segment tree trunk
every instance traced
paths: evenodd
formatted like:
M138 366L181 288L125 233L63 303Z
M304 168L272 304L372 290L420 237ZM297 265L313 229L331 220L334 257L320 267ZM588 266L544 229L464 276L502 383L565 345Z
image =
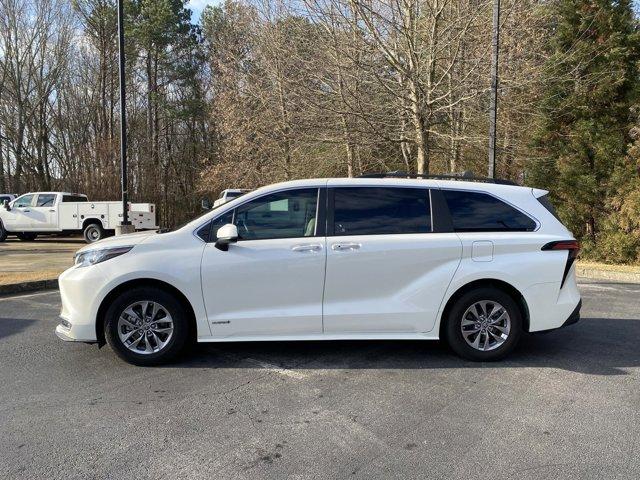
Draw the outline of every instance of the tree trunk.
M417 169L417 174L429 174L428 138L426 132L425 119L421 107L420 97L417 86L413 79L408 79L409 92L409 96L411 103L411 110L415 137Z

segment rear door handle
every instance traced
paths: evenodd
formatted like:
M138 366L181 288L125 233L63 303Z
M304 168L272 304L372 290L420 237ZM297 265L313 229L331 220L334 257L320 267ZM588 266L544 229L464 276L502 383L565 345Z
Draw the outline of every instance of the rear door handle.
M346 242L348 243L336 243L332 245L332 250L337 251L352 251L360 249L361 245L360 243L350 242Z
M292 251L297 252L316 252L321 250L322 249L322 245L318 244L301 244L297 245L294 245L291 249Z

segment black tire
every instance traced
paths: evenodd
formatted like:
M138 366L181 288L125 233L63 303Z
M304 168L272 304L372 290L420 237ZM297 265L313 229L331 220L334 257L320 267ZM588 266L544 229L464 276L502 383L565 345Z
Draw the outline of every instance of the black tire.
M33 241L37 238L37 234L33 233L25 232L21 232L16 234L17 238L21 240L22 241Z
M105 238L105 233L100 223L90 223L84 228L83 235L86 243L93 243L102 239Z
M150 366L163 364L172 360L182 352L190 336L189 325L185 308L175 296L163 290L152 287L138 287L123 293L114 300L107 311L105 319L105 337L109 345L118 356L129 363L140 366ZM148 341L152 349L157 345L154 339L145 337L134 347L135 351L126 346L120 337L121 331L124 335L132 331L125 325L118 325L120 317L130 306L137 302L153 302L159 305L170 315L173 322L173 330L170 338L164 338L167 342L159 351L151 353L142 353L143 342L145 349ZM134 334L132 344L138 338L138 334ZM161 312L156 318L162 318ZM160 321L160 325L168 325Z
M8 234L1 220L0 222L0 242L4 242L6 239L8 235Z
M474 361L492 361L502 359L514 349L522 335L523 325L522 314L515 300L509 294L497 288L489 287L482 287L463 294L454 304L447 315L444 333L447 341L456 354L466 359ZM463 317L469 308L478 302L489 301L488 311L492 301L498 303L505 309L510 321L510 329L506 339L498 346L494 336L487 333L480 337L480 347L487 341L496 342L496 346L485 351L474 347L465 340L462 330ZM500 334L500 330L493 327L489 327L492 333ZM487 316L492 318L491 311L497 312L493 306ZM476 329L476 325L469 325L464 328ZM476 339L475 335L471 335L470 341ZM473 314L468 318L473 318Z

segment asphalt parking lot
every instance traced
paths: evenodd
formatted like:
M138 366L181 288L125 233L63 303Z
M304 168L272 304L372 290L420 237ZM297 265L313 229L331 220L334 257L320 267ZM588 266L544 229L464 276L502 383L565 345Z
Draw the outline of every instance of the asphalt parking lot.
M165 478L232 479L456 478L517 479L578 478L640 478L640 306L640 285L586 282L581 285L584 299L583 318L577 325L548 334L527 336L507 362L478 364L461 361L438 342L334 342L201 345L177 365L160 368L138 368L120 362L108 348L59 342L53 333L60 305L57 291L0 298L0 478L14 479Z

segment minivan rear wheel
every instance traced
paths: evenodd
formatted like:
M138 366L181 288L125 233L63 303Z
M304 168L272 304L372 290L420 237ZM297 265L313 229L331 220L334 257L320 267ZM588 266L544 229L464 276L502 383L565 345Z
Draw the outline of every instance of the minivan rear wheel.
M522 315L516 302L510 295L499 289L491 287L483 287L465 293L458 299L450 310L446 322L445 335L450 346L461 357L475 361L489 361L501 359L514 349L522 333Z
M152 287L139 287L123 293L115 299L107 311L105 319L105 337L107 342L118 356L124 360L135 365L146 366L162 364L172 360L183 351L188 337L188 323L183 306L174 296L163 290Z

